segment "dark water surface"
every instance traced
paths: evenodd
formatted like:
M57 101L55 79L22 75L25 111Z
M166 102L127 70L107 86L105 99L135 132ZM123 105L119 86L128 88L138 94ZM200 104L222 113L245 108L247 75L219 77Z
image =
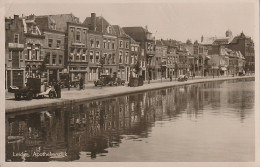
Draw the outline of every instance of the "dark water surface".
M255 83L253 79L241 79L235 80L203 83L171 88L93 101L53 108L42 109L15 114L6 114L6 161L128 161L180 161L184 162L199 161L254 161L254 144L255 140L254 131L254 85Z

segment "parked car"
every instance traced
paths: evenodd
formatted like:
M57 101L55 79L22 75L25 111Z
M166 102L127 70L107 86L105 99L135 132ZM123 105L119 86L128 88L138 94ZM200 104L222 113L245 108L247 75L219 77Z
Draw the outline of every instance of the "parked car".
M179 81L187 81L188 79L189 78L185 75L179 75L178 80Z
M94 85L97 86L104 86L113 84L113 81L111 76L109 75L101 75L100 78L101 79L99 79L95 81L94 80Z
M245 73L241 72L239 72L239 76L245 76Z
M46 86L42 84L41 79L37 78L28 78L27 81L27 83L25 87L18 87L18 89L15 87L10 88L10 92L14 93L15 99L18 100L22 98L22 97L28 100L30 100L34 97L41 97L48 96L51 98L55 97L56 95L56 93L53 87L49 86L44 89L44 86Z

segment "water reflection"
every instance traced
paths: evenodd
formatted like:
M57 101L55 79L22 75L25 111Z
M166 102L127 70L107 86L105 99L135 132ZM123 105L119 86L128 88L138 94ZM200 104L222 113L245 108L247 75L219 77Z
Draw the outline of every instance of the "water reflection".
M152 138L151 133L155 123L176 122L187 118L187 121L198 121L206 115L222 117L225 119L238 119L237 123L243 123L243 120L252 115L254 103L254 82L247 79L242 82L236 80L204 83L177 87L112 98L53 108L43 109L29 113L11 114L6 116L6 161L72 161L79 160L83 157L89 160L94 159L98 160L109 155L109 149L114 148L120 148L123 141L130 141L139 142L146 138Z

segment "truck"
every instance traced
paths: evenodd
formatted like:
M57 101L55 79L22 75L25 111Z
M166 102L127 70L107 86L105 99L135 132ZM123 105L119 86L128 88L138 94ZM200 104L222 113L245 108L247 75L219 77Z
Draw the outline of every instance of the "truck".
M8 89L8 92L14 93L15 99L17 100L21 100L19 99L24 98L28 100L32 100L33 97L39 97L49 96L49 98L52 98L56 96L56 93L53 87L49 86L43 85L40 78L27 78L27 82L25 87L19 87L13 86Z

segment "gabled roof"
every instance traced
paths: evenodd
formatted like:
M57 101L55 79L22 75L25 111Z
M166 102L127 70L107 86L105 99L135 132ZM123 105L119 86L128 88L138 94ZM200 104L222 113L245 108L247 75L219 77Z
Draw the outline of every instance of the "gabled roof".
M37 18L44 18L48 17L48 22L51 23L55 23L56 25L56 30L64 32L67 30L67 22L80 23L79 18L74 16L72 13L70 14L65 14L49 15L43 15L35 17Z
M122 28L126 34L127 34L131 37L136 41L138 42L143 41L146 39L146 34L148 33L152 34L149 31L144 28L140 26L138 27L124 27Z
M118 25L112 25L113 29L114 29L117 36L120 37L130 38L130 36L126 34L122 28Z
M241 39L252 39L248 36L247 36L242 32L241 34L234 37L230 43L235 44L233 43L238 43L238 40Z

